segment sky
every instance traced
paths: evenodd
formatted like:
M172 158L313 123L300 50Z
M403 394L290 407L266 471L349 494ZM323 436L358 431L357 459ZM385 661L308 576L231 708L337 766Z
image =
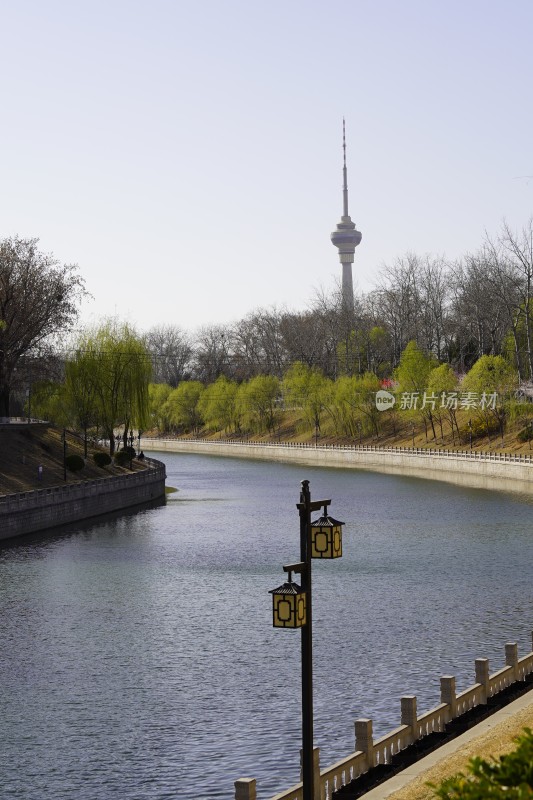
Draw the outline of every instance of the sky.
M367 292L375 285L382 267L408 252L457 258L480 247L486 232L496 235L504 219L518 230L533 213L532 1L528 0L167 0L0 0L1 51L0 237L39 238L41 251L53 253L61 263L76 263L92 297L82 304L81 323L92 324L113 315L144 330L163 323L189 330L235 321L260 308L304 310L320 290L332 291L342 275L337 253L329 238L342 214L342 118L346 119L350 215L362 233L353 268L356 289Z

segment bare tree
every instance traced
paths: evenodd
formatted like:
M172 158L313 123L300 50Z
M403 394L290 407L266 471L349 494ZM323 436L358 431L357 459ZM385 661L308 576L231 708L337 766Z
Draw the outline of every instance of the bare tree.
M533 282L533 216L519 233L513 231L505 220L503 224L499 239L502 248L509 258L512 271L516 277L520 292L521 309L524 323L526 346L525 359L529 378L533 377L533 335L532 330L533 324L532 317L533 311L532 304Z
M207 384L212 383L221 375L231 378L233 371L230 346L231 346L231 331L229 327L224 325L212 325L203 327L197 332L194 350L193 373L197 379Z
M73 265L62 265L51 255L38 252L38 239L21 239L17 237L0 240L0 320L4 321L0 329L0 416L10 416L10 395L14 374L23 357L29 354L56 334L68 330L78 316L78 303L85 294L83 280L77 273L77 267Z
M281 378L286 360L286 355L282 338L280 326L282 315L277 309L267 310L259 309L235 324L232 329L231 337L234 371L234 377L240 380L247 379L260 374L271 374Z
M391 336L391 361L394 366L398 364L401 354L410 340L418 341L420 329L421 308L419 278L420 274L420 258L411 252L402 257L397 259L392 266L385 266L382 271L378 285L374 291L372 301Z
M512 319L516 300L509 282L495 272L489 254L482 249L477 254L465 256L463 260L451 265L449 278L452 297L451 318L452 340L449 359L454 358L461 372L470 368L475 361L483 355L495 355L500 353L503 339Z
M153 367L153 380L158 383L166 383L175 388L180 382L190 377L190 365L193 349L188 334L182 331L179 327L171 325L160 325L151 328L146 335L146 344L152 357Z

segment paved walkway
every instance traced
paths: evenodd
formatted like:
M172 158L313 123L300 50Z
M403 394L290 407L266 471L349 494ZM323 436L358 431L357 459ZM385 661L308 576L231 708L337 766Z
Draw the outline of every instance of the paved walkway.
M478 755L487 758L491 756L497 757L514 749L513 739L521 733L525 727L533 728L533 689L529 692L458 737L409 767L386 782L365 794L363 800L435 800L435 795L432 789L427 786L428 782L438 784L445 778L466 769L469 759Z

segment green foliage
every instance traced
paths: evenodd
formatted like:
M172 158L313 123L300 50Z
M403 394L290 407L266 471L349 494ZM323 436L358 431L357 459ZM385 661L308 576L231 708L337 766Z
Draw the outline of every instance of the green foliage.
M461 442L465 444L469 443L470 437L470 432L472 435L472 439L475 440L485 437L489 437L494 434L498 433L500 429L500 425L497 419L488 415L477 415L471 419L471 428L467 425L460 428L459 434Z
M235 430L239 428L240 420L237 403L238 384L228 379L224 376L220 376L216 381L208 386L199 398L198 409L206 425L212 430Z
M151 360L143 341L127 323L110 320L98 328L86 332L80 336L74 357L67 365L65 386L72 407L76 409L78 419L84 428L90 422L99 422L110 442L110 453L114 452L114 431L117 426L146 428L149 418L149 400L148 387L151 375Z
M436 797L442 800L527 800L533 797L533 732L527 727L523 734L516 739L517 746L515 750L496 759L492 758L488 760L478 757L471 759L468 768L468 774L460 773L443 781L438 787L433 785Z
M323 375L322 371L315 367L310 367L300 362L296 362L286 371L282 384L282 389L286 404L301 408L303 412L304 420L309 426L314 427L318 432L320 428L322 415L328 404L328 400L331 394L331 386L332 382Z
M511 397L517 385L517 376L512 366L501 356L493 356L485 355L477 360L463 380L462 389L469 392L477 392L481 397L496 393L498 397L494 407L481 408L477 410L476 416L484 422L489 438L492 431L490 419L495 420L503 439L504 426L509 410Z
M446 393L456 391L458 382L457 377L450 364L445 363L438 366L434 366L430 371L428 377L428 389L436 394Z
M97 384L94 378L92 361L78 350L74 359L66 362L65 367L65 381L63 387L63 395L66 406L69 410L72 421L86 431L91 424L96 424L98 420L97 397Z
M280 393L280 382L275 376L265 375L259 375L240 385L237 396L237 406L242 417L245 425L258 432L273 429L277 418L277 403Z
M501 356L496 356L484 355L476 361L463 380L462 386L463 390L480 393L488 393L496 392L500 395L507 395L515 389L517 384L516 374L511 365Z
M112 460L109 454L105 452L101 451L96 451L98 452L93 453L93 459L95 463L98 467L102 467L102 468L111 464Z
M71 454L66 456L65 461L67 467L70 471L75 472L82 470L85 465L84 459L77 454Z
M529 425L520 431L517 435L518 440L521 442L528 442L533 440L533 426Z
M445 392L446 395L457 391L458 385L458 379L450 364L445 363L438 366L433 367L430 371L428 379L428 391L439 398L435 406L434 415L440 426L441 436L443 436L443 420L446 418L450 425L453 437L455 443L455 431L458 431L458 427L456 415L456 410L452 403L448 406L443 408L440 400Z
M156 428L161 432L168 432L170 425L170 421L165 411L165 404L172 390L171 386L165 383L159 384L150 383L148 388L149 400L149 411L152 428Z
M129 465L132 460L135 456L135 451L132 452L133 449L128 447L115 453L114 458L116 464L120 466L125 466Z
M433 368L437 366L437 363L433 357L426 355L418 346L414 340L408 343L400 357L400 362L396 372L396 378L399 384L399 388L400 392L422 392L429 386L429 377Z
M335 427L338 432L351 437L356 437L359 433L379 435L379 419L380 413L377 409L375 399L376 393L381 387L380 380L372 373L367 372L362 375L350 377L344 376L337 380L331 393L332 400L328 409L335 422Z
M33 384L32 389L31 404L32 416L55 423L57 426L62 427L70 426L73 421L68 399L65 392L64 385L53 381L42 381Z
M182 426L188 431L198 431L202 422L202 418L199 407L199 401L204 389L203 384L198 381L182 381L177 388L171 391L163 407L163 412L167 417L171 425L178 427Z
M367 371L383 374L387 371L387 362L390 345L390 335L383 326L374 326L370 329L364 328L351 331L347 337L336 346L339 373L345 376L360 375Z

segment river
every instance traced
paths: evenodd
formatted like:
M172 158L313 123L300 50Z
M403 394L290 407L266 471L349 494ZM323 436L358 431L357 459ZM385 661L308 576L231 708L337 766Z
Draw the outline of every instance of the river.
M399 724L401 695L417 694L420 713L439 703L439 675L456 674L459 691L474 682L474 658L489 657L492 671L504 665L504 642L518 641L521 655L531 650L533 533L532 498L390 475L226 458L164 453L169 485L179 488L162 506L66 527L0 546L0 662L2 686L0 705L0 800L108 800L207 800L233 797L233 782L240 777L257 777L259 798L266 798L298 781L300 736L300 638L297 632L272 629L270 590L284 581L283 564L299 559L299 522L296 506L301 478L309 478L313 499L332 498L331 514L345 521L343 559L313 563L315 734L323 768L354 750L353 720L370 716L378 736Z

